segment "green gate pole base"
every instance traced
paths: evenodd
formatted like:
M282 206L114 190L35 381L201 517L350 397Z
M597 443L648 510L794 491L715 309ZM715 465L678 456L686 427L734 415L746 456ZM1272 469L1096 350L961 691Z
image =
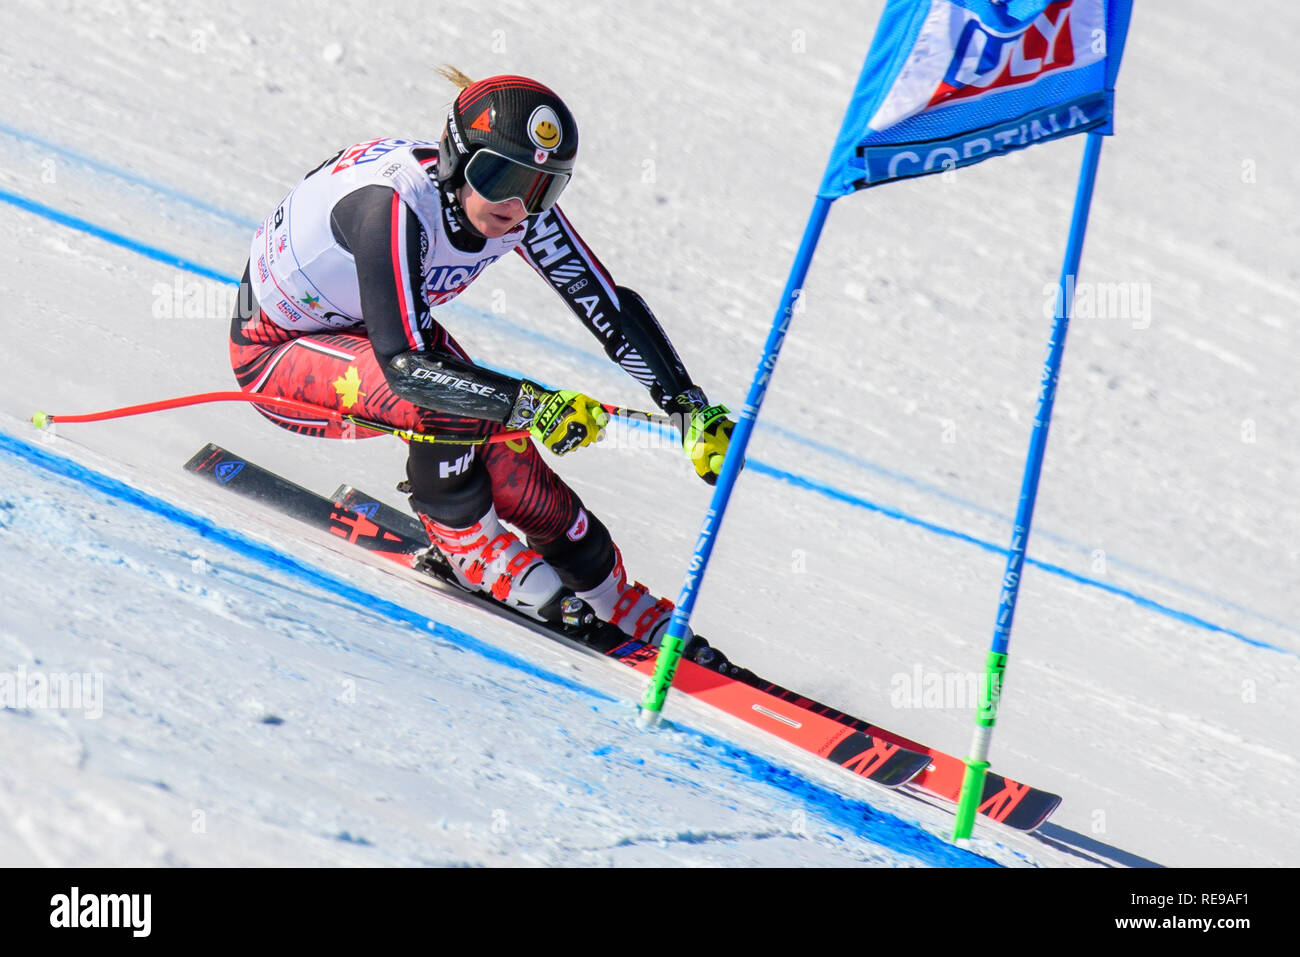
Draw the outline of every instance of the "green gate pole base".
M985 774L989 766L989 762L967 760L960 799L957 810L953 836L954 842L968 842L972 835L974 820L984 791Z
M643 728L657 727L660 722L665 701L675 675L684 643L681 637L676 634L674 625L670 624L668 632L664 637L660 645L655 673L643 697L637 720L638 725Z

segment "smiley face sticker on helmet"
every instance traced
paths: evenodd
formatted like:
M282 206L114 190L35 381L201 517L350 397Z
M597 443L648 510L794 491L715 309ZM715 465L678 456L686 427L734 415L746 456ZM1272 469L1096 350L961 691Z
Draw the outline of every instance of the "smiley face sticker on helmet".
M528 122L528 135L535 146L540 150L549 152L554 150L560 145L562 138L562 131L560 121L554 109L546 105L542 105L533 110Z

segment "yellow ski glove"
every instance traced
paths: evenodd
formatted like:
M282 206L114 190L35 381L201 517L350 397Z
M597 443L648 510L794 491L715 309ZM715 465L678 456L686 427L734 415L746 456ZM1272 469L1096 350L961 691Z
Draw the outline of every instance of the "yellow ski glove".
M608 414L597 401L581 393L568 390L550 391L528 380L523 380L513 409L505 424L510 429L527 429L539 442L556 455L563 455L573 450L599 441L604 435L604 427L608 421Z
M683 436L683 446L692 461L698 476L709 485L716 485L736 422L729 417L729 409L720 405L694 409L689 414Z

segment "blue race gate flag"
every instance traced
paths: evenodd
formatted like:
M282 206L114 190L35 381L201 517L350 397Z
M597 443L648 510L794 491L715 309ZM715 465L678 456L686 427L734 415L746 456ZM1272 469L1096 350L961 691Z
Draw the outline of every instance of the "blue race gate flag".
M818 194L829 199L893 180L942 172L1042 142L1082 132L1110 133L1114 90L1133 0L888 0Z
M831 206L836 199L869 186L974 164L990 157L1075 133L1110 134L1115 85L1133 0L887 0L802 237L748 393L740 413L670 624L660 648L654 679L643 700L642 720L657 721L688 635L690 620L746 450ZM1074 289L1102 137L1090 134L1084 154L1049 353L1040 382L1039 402L1005 580L1018 584L1005 589L994 650L1001 670L1005 668L1006 650L1071 304L1064 291ZM991 722L973 748L962 792L975 797L962 805L973 819L981 793Z

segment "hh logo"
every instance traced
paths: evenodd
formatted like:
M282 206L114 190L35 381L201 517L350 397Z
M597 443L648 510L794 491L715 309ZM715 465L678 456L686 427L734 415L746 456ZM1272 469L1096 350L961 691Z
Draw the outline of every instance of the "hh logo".
M978 96L995 90L1034 82L1048 72L1068 69L1078 65L1072 21L1075 17L1075 0L1059 0L1048 5L1039 16L1009 31L1001 31L982 22L972 12L960 10L965 21L956 37L948 65L927 106L932 107L942 102ZM1080 0L1079 7L1091 5L1089 0ZM1080 54L1092 52L1085 45Z
M451 462L445 461L441 462L439 466L440 478L447 478L454 474L458 475L465 474L475 459L475 447L471 446L465 454Z

